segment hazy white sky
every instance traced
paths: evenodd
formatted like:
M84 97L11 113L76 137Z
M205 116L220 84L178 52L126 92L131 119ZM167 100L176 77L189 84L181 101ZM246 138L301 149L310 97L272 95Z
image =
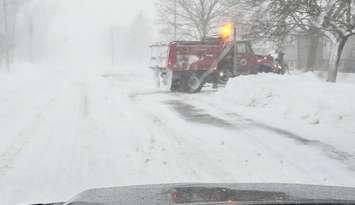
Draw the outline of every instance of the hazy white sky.
M66 10L70 9L72 13L76 13L79 15L83 15L95 21L101 21L99 22L104 23L111 24L109 23L119 24L123 26L128 25L132 22L133 18L141 11L148 15L152 22L155 20L154 0L58 0Z
M133 22L134 18L141 12L145 13L150 23L153 24L155 20L154 0L54 0L56 11L55 18L51 21L49 34L50 38L49 42L51 47L50 49L55 53L51 56L58 57L59 61L74 62L83 62L89 64L93 64L93 60L100 62L100 58L105 58L105 52L109 51L106 44L110 39L110 30L112 27L123 28L129 27ZM154 32L155 26L152 24L150 32ZM45 0L37 0L40 1L47 1ZM124 30L119 31L124 33ZM101 59L103 62L105 59Z

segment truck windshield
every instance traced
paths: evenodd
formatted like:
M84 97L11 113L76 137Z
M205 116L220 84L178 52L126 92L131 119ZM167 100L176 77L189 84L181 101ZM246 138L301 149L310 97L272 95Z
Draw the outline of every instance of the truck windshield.
M242 42L237 44L237 49L238 53L243 54L252 54L253 52L252 48L251 48L250 44Z

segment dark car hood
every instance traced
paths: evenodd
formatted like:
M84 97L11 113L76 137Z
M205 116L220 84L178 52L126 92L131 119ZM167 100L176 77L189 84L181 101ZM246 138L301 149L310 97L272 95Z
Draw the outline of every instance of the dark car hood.
M306 204L327 203L355 204L355 188L321 186L286 184L192 184L167 184L165 185L152 185L106 188L88 190L83 192L75 197L67 203L59 203L66 205L91 205L95 204L104 205L122 204L126 205L133 204L222 204L226 202L236 202L239 204L279 204L283 203L290 204Z

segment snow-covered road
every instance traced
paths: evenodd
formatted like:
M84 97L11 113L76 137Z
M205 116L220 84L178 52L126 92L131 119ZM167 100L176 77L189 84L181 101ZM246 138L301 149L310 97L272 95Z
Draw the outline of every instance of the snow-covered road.
M42 77L27 77L37 74L20 75L14 84L12 76L2 77L2 92L8 97L0 97L0 117L1 131L0 158L0 204L24 204L40 202L50 202L67 200L72 196L86 189L97 187L168 183L199 182L273 182L355 186L355 153L335 144L301 135L292 131L245 116L232 107L222 107L210 100L216 96L216 91L210 90L194 95L171 93L152 87L151 77L148 73L128 70L71 77L63 72L53 73L45 72ZM355 143L345 146L355 147ZM12 85L10 90L6 85Z

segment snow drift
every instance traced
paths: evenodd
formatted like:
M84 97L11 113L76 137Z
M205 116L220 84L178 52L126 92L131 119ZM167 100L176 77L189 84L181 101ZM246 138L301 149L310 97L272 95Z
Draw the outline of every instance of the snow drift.
M281 76L277 75L263 74L248 76L241 76L230 82L226 88L218 94L224 101L229 101L237 105L248 108L254 112L262 113L266 115L281 116L287 119L297 119L312 124L343 122L353 122L355 114L355 84L341 82L336 84L325 82L313 73L303 73L301 74L292 74Z

